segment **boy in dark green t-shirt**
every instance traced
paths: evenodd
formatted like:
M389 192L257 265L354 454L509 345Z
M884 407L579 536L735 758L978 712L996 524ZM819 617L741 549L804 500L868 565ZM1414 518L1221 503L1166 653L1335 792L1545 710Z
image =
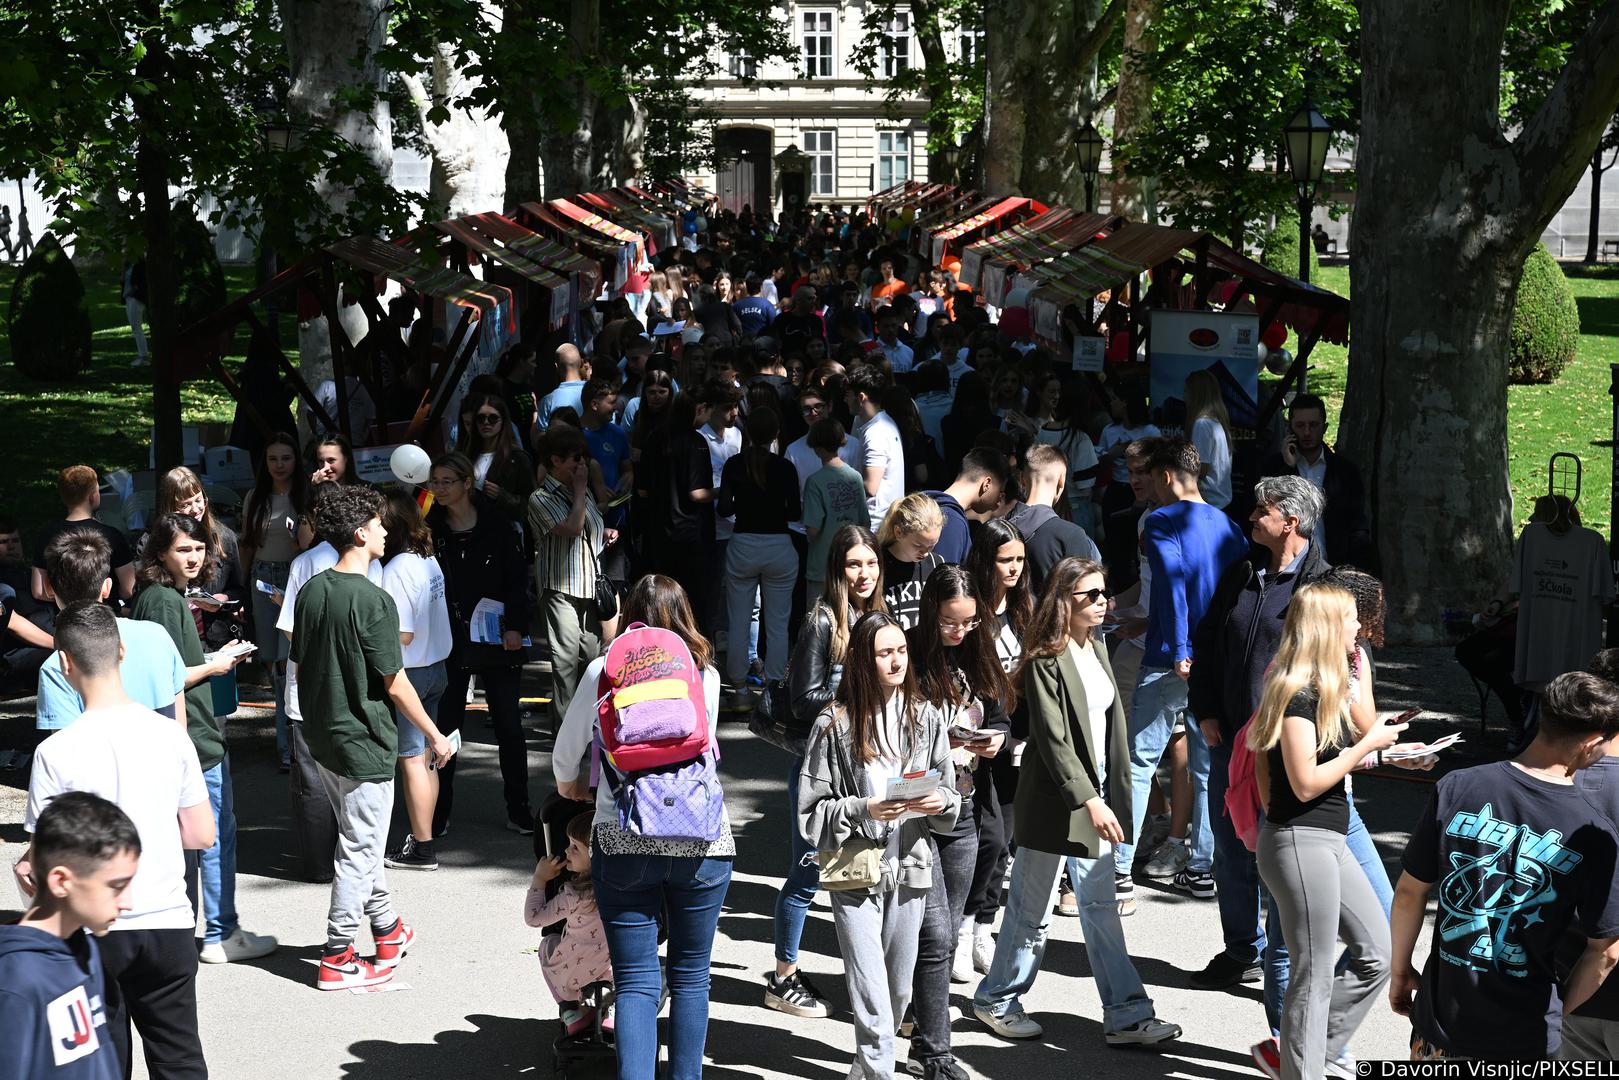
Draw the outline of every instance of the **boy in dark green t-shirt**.
M291 657L299 666L298 690L304 733L337 818L338 833L326 944L317 979L319 989L330 990L387 982L414 939L414 931L395 915L382 864L392 807L398 731L388 703L430 735L429 748L439 766L450 758L449 744L426 715L403 669L398 613L390 595L367 580L368 563L383 554L386 532L379 519L382 498L369 487L351 484L326 494L315 511L315 532L339 552L338 564L308 580L296 597ZM353 947L362 911L370 922L377 948L375 960L359 959Z

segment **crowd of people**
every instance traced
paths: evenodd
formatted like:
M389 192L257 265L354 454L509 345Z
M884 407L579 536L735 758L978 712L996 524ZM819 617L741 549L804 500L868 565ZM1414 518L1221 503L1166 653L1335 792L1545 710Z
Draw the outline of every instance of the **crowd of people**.
M1253 1059L1268 1077L1352 1076L1354 1032L1380 998L1411 1021L1414 1057L1604 1058L1619 1048L1619 897L1614 878L1619 769L1619 653L1586 657L1540 682L1514 758L1447 774L1412 834L1395 884L1355 805L1351 774L1365 768L1433 769L1436 758L1400 741L1410 717L1378 714L1374 681L1386 610L1357 470L1325 445L1327 408L1317 396L1293 397L1274 458L1243 460L1214 377L1188 378L1184 414L1151 422L1138 363L1082 374L1034 339L1025 308L984 304L943 268L920 267L885 222L834 213L783 225L726 213L688 216L682 245L635 271L584 340L514 347L468 390L422 487L364 484L342 435L266 439L234 532L189 467L159 477L155 515L138 538L97 520L98 475L85 465L61 471L62 519L39 536L30 574L0 589L0 630L37 653L38 729L18 880L30 901L20 924L0 929L0 1031L22 1057L0 1075L128 1076L133 1023L154 1078L207 1075L196 1019L196 963L247 962L278 947L238 918L228 718L245 658L266 675L304 876L332 884L317 987L333 991L390 981L417 938L391 897L386 871L434 871L452 823L456 764L469 701L481 692L496 739L507 828L553 837L522 902L567 1041L611 1045L625 1080L651 1080L667 996L667 1077L701 1075L713 945L736 853L718 749L741 725L782 750L777 774L790 810L761 1005L792 1017L828 1017L836 1002L798 966L803 929L819 889L829 894L853 1026L851 1080L964 1078L951 1049L951 986L970 988L970 1015L1005 1040L1042 1035L1022 1001L1038 978L1053 917L1079 918L1109 1047L1151 1047L1183 1036L1149 997L1124 933L1141 876L1217 906L1223 941L1191 982L1202 990L1263 986ZM531 775L520 693L525 663L550 659L549 775ZM1439 909L1426 968L1412 967L1434 886ZM1101 304L1064 314L1069 333L1103 332ZM408 831L389 838L398 781Z

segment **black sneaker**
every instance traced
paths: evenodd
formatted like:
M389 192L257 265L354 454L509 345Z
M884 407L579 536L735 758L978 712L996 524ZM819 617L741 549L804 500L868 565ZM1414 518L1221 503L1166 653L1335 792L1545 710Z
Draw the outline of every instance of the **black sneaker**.
M530 836L534 834L533 816L531 812L519 815L509 815L506 825L508 830L523 836Z
M913 1054L907 1057L906 1071L912 1075L928 1080L970 1080L969 1075L951 1055L934 1059L925 1063Z
M1193 973L1190 977L1191 985L1198 989L1211 991L1222 990L1241 984L1261 982L1263 975L1260 964L1256 961L1242 961L1223 951L1213 958L1201 971Z
M783 978L779 978L773 973L767 974L767 985L764 997L764 1006L791 1015L809 1018L822 1018L830 1016L831 1008L824 998L819 995L799 970Z
M1128 874L1121 874L1115 873L1115 894L1120 917L1126 917L1135 913L1136 907L1136 901L1133 877Z
M1213 875L1206 871L1201 872L1184 869L1175 875L1171 882L1173 888L1186 893L1197 899L1212 899L1217 895Z
M430 843L424 847L417 842L413 836L407 835L400 850L385 855L384 863L389 869L435 871L439 865Z

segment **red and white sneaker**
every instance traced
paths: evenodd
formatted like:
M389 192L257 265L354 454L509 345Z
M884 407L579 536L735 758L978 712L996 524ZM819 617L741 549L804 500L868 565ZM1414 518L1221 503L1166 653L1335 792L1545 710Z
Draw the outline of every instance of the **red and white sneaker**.
M359 957L351 946L342 953L334 956L323 956L320 964L316 987L321 990L338 990L375 985L390 981L395 973L391 967L381 968L369 961Z
M1271 1080L1280 1080L1281 1066L1278 1037L1272 1036L1261 1042L1254 1044L1251 1048L1251 1054L1259 1070Z
M415 938L414 930L399 919L391 930L379 935L373 931L376 945L376 954L374 966L379 969L393 969L405 955L414 942Z

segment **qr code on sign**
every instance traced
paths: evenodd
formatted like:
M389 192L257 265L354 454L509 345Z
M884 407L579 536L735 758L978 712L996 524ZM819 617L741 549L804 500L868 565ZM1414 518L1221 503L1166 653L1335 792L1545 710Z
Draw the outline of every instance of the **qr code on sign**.
M1237 329L1237 345L1247 345L1252 344L1253 336L1253 328L1243 327Z

